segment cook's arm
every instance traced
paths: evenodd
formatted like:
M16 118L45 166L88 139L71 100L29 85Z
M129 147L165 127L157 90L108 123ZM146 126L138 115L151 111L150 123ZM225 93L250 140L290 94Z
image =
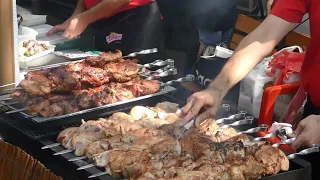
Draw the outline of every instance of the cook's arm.
M85 11L86 9L85 5L84 0L78 0L77 6L76 7L71 17L72 17L81 13Z
M233 55L225 65L222 70L213 82L208 87L212 89L218 91L223 98L229 90L231 88L237 83L245 77L256 65L272 52L273 49L290 30L292 30L295 24L291 23L273 15L269 15L254 31L244 38L236 49Z
M83 16L89 24L94 22L98 20L103 18L107 18L112 16L122 8L129 4L129 2L132 0L102 0L100 3L88 10L82 13Z

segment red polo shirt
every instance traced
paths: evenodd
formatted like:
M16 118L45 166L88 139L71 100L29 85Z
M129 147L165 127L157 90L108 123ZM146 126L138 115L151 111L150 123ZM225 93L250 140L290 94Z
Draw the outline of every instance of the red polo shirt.
M154 2L154 0L132 0L128 5L120 10L118 11L120 12L124 11L138 7L146 5L152 2ZM93 7L102 1L103 0L84 0L85 4L87 9L89 9Z
M271 11L271 15L272 14L285 20L294 23L300 23L304 14L308 13L310 18L310 30L311 40L307 48L304 62L302 67L301 74L302 83L310 98L313 105L320 109L320 55L320 0L278 0L274 7Z

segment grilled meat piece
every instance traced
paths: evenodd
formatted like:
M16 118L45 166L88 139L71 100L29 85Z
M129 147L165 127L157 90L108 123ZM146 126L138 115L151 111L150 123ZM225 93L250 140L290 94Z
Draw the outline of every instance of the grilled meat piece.
M273 175L278 173L281 171L288 171L289 167L289 161L286 156L280 149L267 145L262 145L259 150L255 153L255 159L262 164L267 167L267 169L265 173L269 175Z
M111 81L116 82L127 82L137 77L139 69L139 68L136 62L128 60L123 60L121 61L116 63L112 63L106 64L107 65L103 68L107 70Z
M103 131L95 132L83 131L85 132L78 132L74 134L71 141L72 147L75 151L74 155L75 154L77 156L81 156L85 155L85 150L86 146L87 146L96 141L106 137Z
M28 103L29 103L27 107L27 113L32 116L34 116L38 115L38 113L48 106L50 105L50 103L48 99L45 99L41 97L36 97L31 99L33 100L31 102L30 98Z
M92 158L93 155L102 153L108 150L109 148L109 141L106 139L101 139L103 140L99 140L92 143L87 146L84 151L85 151L85 156L89 158L89 159L93 159Z
M37 78L33 78L32 80L22 80L19 85L20 86L27 92L29 96L44 96L50 94L52 90L51 84L52 84L50 80L46 77L42 75L37 75Z
M179 104L169 102L165 101L166 102L158 103L155 107L163 110L167 113L179 113L180 111Z
M98 67L102 67L107 64L111 62L115 62L120 61L122 56L122 52L119 50L114 51L116 52L102 52L99 56L95 57L87 57L84 62L84 63L89 65L91 66Z

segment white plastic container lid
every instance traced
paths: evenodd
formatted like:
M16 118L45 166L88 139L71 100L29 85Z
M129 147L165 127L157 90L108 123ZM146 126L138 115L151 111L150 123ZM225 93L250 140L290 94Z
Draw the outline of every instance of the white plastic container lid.
M39 25L31 27L33 30L37 31L38 34L37 37L38 38L45 36L46 36L46 34L49 30L53 28L54 27L48 24L41 24L43 25Z
M50 36L42 36L38 38L37 37L37 41L47 44L56 45L62 43L66 43L64 42L72 41L68 39L63 36L63 32L59 32L57 33L56 33Z

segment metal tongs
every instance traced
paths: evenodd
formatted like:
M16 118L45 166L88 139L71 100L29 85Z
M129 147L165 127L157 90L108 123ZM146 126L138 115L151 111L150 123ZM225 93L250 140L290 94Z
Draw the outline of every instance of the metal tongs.
M320 150L320 146L319 144L315 144L313 145L309 148L303 150L297 153L294 153L287 156L288 159L290 160L296 158L297 156L306 155L313 153L319 152Z
M242 131L238 132L238 135L245 134L251 134L259 132L266 132L268 130L268 126L264 124L262 124L258 127L252 128L245 131Z
M179 140L179 139L183 137L185 133L186 132L191 128L194 126L195 121L198 116L196 116L192 119L186 124L181 128L181 132L179 136L176 139L176 140L165 154L161 156L161 159L165 158L170 152Z

